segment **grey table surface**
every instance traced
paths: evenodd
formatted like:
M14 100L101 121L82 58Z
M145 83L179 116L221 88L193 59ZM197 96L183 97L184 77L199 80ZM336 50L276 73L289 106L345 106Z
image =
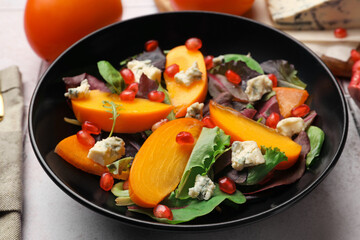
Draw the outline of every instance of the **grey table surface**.
M196 233L172 233L140 229L125 225L115 220L99 214L83 206L68 196L55 185L45 173L38 162L33 152L25 128L24 133L24 199L23 224L23 239L157 239L161 238L186 239L291 239L359 239L360 233L360 185L360 140L359 133L360 111L347 94L346 94L349 104L349 130L346 144L343 153L335 167L320 185L302 200L290 208L262 221L245 226L220 231ZM29 104L32 92L37 82L41 61L33 52L27 42L23 29L23 12L26 0L0 0L0 62L0 69L14 64L19 66L23 77L25 100L25 105ZM150 0L123 0L124 9L124 19L156 12L155 4ZM346 81L344 89L346 93Z

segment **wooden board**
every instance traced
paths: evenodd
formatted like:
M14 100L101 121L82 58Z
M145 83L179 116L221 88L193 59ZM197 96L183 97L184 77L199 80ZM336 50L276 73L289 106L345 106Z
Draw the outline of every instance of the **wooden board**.
M330 69L334 75L344 77L351 77L352 71L351 67L353 63L350 58L346 62L342 61L338 59L327 56L323 54L318 53L320 57L324 62ZM268 10L267 12L267 7L266 2L263 0L261 1L255 1L253 6L248 12L243 15L244 17L256 20L267 25L273 26ZM160 12L164 12L175 11L171 5L170 0L154 0L157 7ZM357 49L360 50L360 44ZM350 53L349 56L350 57Z
M157 7L160 12L163 12L174 11L173 7L171 5L170 0L154 0Z

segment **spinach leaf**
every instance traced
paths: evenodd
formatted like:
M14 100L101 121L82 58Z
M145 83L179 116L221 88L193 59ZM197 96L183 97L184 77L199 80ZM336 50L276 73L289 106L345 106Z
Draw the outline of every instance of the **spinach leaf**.
M109 85L110 90L114 93L119 94L123 91L125 87L125 83L119 71L114 68L108 61L99 61L97 64L100 74Z
M248 176L246 181L243 185L254 185L258 183L263 180L270 171L279 163L283 161L287 161L287 158L283 152L282 152L277 148L271 149L273 148L265 148L266 150L264 157L265 159L265 163L249 168L248 172Z
M261 74L264 74L264 72L261 67L259 63L249 56L240 54L226 54L222 56L224 56L224 60L225 62L236 61L241 61L245 62L247 66L251 69L256 71Z
M223 130L217 127L211 129L204 127L196 143L190 156L189 160L185 169L179 185L176 191L176 197L183 199L189 198L188 189L194 186L196 176L199 174L204 175L208 172L218 156L222 154L225 150L225 146L228 146L230 143L230 136L226 135Z
M244 196L241 192L237 190L234 194L230 195L225 193L220 190L218 184L216 186L213 197L208 200L189 199L185 200L181 200L176 198L173 192L168 199L163 202L163 204L167 205L171 210L173 214L173 221L165 218L156 218L153 214L152 209L140 208L136 206L128 206L129 211L145 214L156 220L160 222L172 224L176 224L189 221L194 219L197 217L205 215L211 212L217 206L222 202L227 199L234 203L238 204L242 204L246 202L246 198Z
M307 85L303 82L296 76L297 72L294 67L294 65L288 63L288 61L284 60L269 60L260 64L265 73L269 74L270 73L275 74L277 78L279 87L288 87L300 89L305 89Z
M306 132L308 136L310 141L310 145L311 149L309 153L307 154L306 159L306 165L308 169L314 161L315 158L319 156L325 137L325 135L323 131L319 128L315 126L310 126L307 130Z

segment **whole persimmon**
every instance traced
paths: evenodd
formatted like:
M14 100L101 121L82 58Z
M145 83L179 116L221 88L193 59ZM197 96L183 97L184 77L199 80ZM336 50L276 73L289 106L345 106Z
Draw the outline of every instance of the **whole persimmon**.
M171 6L176 10L202 10L207 11L220 12L237 15L241 15L248 11L252 6L255 0L171 0Z
M90 33L102 27L121 20L122 14L122 5L121 0L28 0L25 8L24 21L25 32L30 45L39 56L47 61L51 62L70 46L78 40Z

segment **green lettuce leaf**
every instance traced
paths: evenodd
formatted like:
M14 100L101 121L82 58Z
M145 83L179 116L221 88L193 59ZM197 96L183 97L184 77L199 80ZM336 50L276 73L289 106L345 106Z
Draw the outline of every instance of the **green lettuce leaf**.
M138 208L140 207L134 206L128 207L129 211L145 214L156 220L160 222L172 224L176 224L186 222L194 219L197 217L205 215L209 213L214 210L214 208L227 199L234 203L238 204L242 204L246 202L246 198L241 192L237 190L234 194L230 195L225 193L220 190L218 184L216 186L213 197L208 200L201 201L197 199L193 199L181 200L176 198L174 193L171 194L169 198L165 200L162 204L164 204L170 208L173 214L173 220L162 218L156 218L153 214L152 209Z
M123 91L125 87L125 83L119 71L112 66L108 61L99 61L97 64L100 74L108 84L109 89L114 93L119 94Z
M110 164L106 165L106 166L109 170L110 173L117 174L121 174L123 170L124 171L127 171L130 167L130 162L135 158L131 157L127 157L120 159Z
M224 60L225 62L236 61L241 61L245 62L247 66L251 69L256 71L261 74L264 74L264 72L261 67L259 63L249 56L240 54L226 54L222 56L224 56Z
M271 73L276 75L278 82L278 86L281 87L288 87L300 89L305 89L307 85L303 82L297 77L297 72L294 67L294 65L290 64L285 60L269 60L260 64L265 73Z
M121 181L117 183L112 187L111 191L115 196L120 197L129 197L129 190L124 190L123 187L124 181Z
M271 149L273 148L265 148L266 150L264 157L265 159L265 163L249 168L248 173L247 179L244 185L254 185L258 183L263 180L270 171L278 164L283 161L287 161L287 159L286 155L277 148Z
M179 185L176 191L176 197L183 199L189 198L188 189L194 186L196 176L199 174L204 176L209 170L215 161L217 157L225 151L225 147L230 144L230 136L226 135L223 130L217 127L211 129L204 127L196 143L190 156L189 160L185 169Z
M309 169L310 165L314 162L314 159L320 155L320 153L325 137L325 135L323 131L319 128L315 126L310 126L307 130L306 132L308 136L310 141L310 145L311 149L309 153L307 154L306 159L306 165Z

